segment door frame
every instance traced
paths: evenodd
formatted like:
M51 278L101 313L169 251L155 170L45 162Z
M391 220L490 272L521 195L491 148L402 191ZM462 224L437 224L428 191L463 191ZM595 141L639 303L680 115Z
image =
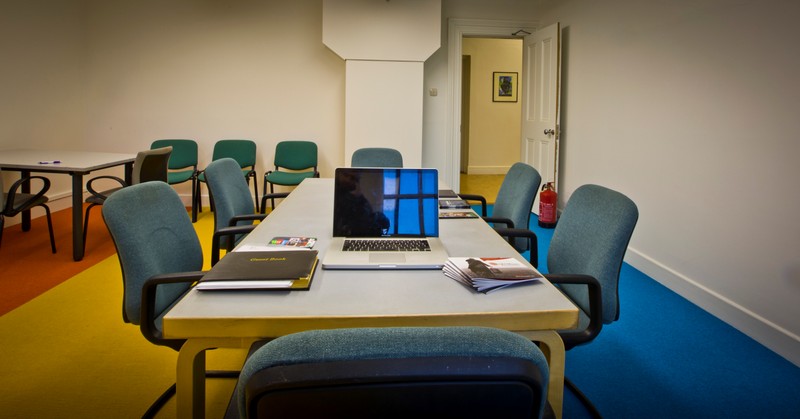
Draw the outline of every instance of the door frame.
M460 191L460 132L461 123L462 43L463 37L508 38L512 39L523 38L513 33L522 30L532 34L538 26L538 21L506 21L478 19L448 19L448 85L449 93L447 111L447 120L445 136L445 148L448 152L445 157L445 171L443 179L454 191Z

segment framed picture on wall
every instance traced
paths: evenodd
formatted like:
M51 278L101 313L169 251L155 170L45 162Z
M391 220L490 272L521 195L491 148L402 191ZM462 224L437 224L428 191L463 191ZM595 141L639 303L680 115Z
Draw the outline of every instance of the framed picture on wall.
M518 72L493 72L493 102L517 102L518 78Z

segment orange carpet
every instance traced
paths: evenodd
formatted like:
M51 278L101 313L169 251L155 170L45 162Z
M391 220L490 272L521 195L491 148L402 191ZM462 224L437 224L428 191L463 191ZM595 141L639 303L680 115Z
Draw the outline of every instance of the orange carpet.
M91 211L85 256L79 263L72 260L71 208L58 211L52 213L57 251L56 255L51 253L46 218L43 216L32 219L32 228L27 232L23 232L19 224L5 227L0 248L0 317L86 269L114 254L115 250L113 243L102 219L100 207Z

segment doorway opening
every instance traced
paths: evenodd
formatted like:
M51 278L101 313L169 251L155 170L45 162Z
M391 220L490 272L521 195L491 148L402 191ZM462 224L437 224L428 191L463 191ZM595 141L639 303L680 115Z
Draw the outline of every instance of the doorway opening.
M511 165L521 160L520 149L522 108L519 97L522 67L522 39L471 37L462 39L462 79L461 162L460 166L461 180L468 178L469 185L486 185L490 188L483 195L488 199L493 199L501 182ZM500 80L509 82L511 85L501 85Z
M463 49L465 41L469 44L473 39L490 41L511 40L521 42L520 37L513 34L521 29L532 33L536 26L533 22L510 21L493 21L454 19L450 21L448 40L448 75L451 98L448 110L448 123L445 142L449 152L445 162L444 180L456 190L460 190L460 177L462 168L467 172L490 171L499 164L483 163L470 165L470 154L473 158L476 153L473 142L477 135L475 125L470 121L462 121L462 116L466 110L469 115L475 115L474 103L483 95L482 104L485 104L488 96L488 104L509 105L509 103L492 103L493 73L483 79L489 87L479 92L477 87L471 83L467 93L469 97L469 109L465 110L462 85L465 81L463 73L464 55L470 55L469 65L470 79L474 80L478 77L476 57L472 54L465 54ZM516 156L514 161L519 161L519 134L511 150ZM462 151L462 126L467 126L467 138L465 139L467 150ZM516 127L520 126L521 110L516 111ZM514 72L503 68L497 68L489 72ZM522 99L522 95L518 92L517 107ZM521 81L521 65L516 78ZM494 120L494 124L504 124L503 120ZM521 64L522 54L520 46L520 52L517 57ZM486 155L494 153L481 152ZM462 163L462 159L468 160Z

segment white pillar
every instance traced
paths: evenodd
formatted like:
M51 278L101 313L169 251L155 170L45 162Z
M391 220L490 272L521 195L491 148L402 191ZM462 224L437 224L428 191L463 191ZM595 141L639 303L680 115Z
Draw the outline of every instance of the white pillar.
M420 167L422 162L423 74L424 61L440 47L441 29L441 0L323 0L323 43L346 61L345 116L345 163L349 165L353 151L362 147L389 147L397 149L403 154L404 165L408 167Z

